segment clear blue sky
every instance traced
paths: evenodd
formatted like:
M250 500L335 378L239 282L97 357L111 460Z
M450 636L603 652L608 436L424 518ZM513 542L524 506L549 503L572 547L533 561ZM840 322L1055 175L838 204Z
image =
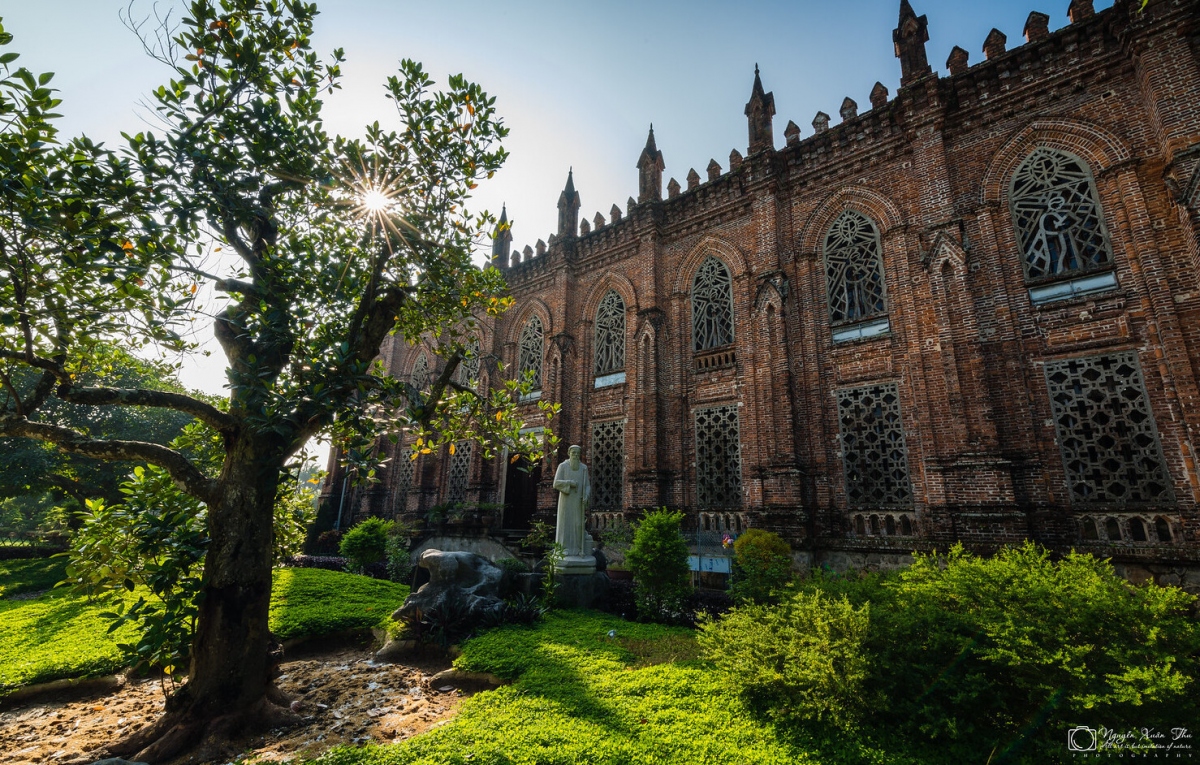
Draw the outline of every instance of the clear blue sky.
M343 90L331 98L326 115L331 130L353 136L375 118L385 124L395 115L382 94L382 82L402 56L421 60L437 80L460 71L492 93L511 133L506 145L512 156L504 169L478 190L477 203L496 212L506 201L517 248L547 238L556 225L556 202L571 165L587 220L636 194L636 163L651 121L670 176L683 184L690 167L702 175L711 157L727 168L730 149L746 152L747 132L743 111L758 62L766 89L775 93L775 144L783 145L783 128L791 118L810 136L812 116L821 109L838 121L838 108L847 95L869 110L869 92L878 80L895 93L900 75L891 40L900 0L744 0L740 2L617 0L602 3L373 0L325 0L318 22L316 50L346 49ZM63 130L116 143L121 131L140 131L146 123L139 102L170 73L145 56L138 41L117 18L127 0L0 0L0 13L24 65L35 71L53 71L62 97ZM951 47L959 44L978 63L984 38L994 26L1007 35L1010 48L1021 44L1024 21L1032 9L1051 15L1051 30L1065 25L1068 0L998 0L991 2L911 0L917 13L929 15L929 61L941 73ZM225 380L212 363L188 366L187 383L218 393ZM149 0L134 0L134 15L147 15L153 7Z

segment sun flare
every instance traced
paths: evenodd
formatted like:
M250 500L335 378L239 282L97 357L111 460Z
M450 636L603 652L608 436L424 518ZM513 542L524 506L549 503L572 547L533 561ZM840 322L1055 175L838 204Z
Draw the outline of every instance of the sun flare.
M391 199L383 191L374 188L367 191L362 195L361 204L365 211L372 213L380 213L386 210L391 204Z

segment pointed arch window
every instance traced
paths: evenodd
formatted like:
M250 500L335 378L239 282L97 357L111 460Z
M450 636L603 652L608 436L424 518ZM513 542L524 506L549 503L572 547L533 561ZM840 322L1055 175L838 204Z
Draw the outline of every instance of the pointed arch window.
M1110 268L1113 261L1112 252L1092 174L1086 162L1067 152L1040 146L1030 154L1014 173L1010 193L1010 207L1022 255L1022 263L1026 280L1032 282L1071 280L1066 286L1031 288L1031 297L1035 303L1068 298L1076 295L1107 290L1116 287L1115 277L1111 273L1083 278L1077 277Z
M455 374L457 383L464 386L473 387L480 379L480 343L478 338L472 337L467 340L463 358L460 362Z
M419 391L425 390L429 386L430 370L429 363L427 355L422 351L413 367L410 379L411 384Z
M824 254L830 318L834 325L851 324L886 316L886 303L882 250L878 229L871 219L854 210L845 210L832 224L826 235L824 246ZM888 326L885 318L879 331L868 334L877 334L887 331ZM840 338L835 334L835 339L855 339L867 335L857 334Z
M691 296L693 325L693 349L698 353L732 344L734 339L732 282L729 270L723 262L710 255L700 266L693 280Z
M626 320L624 301L615 290L610 290L603 297L597 310L595 324L594 366L595 386L599 387L624 382Z
M542 387L542 367L544 336L543 324L537 315L531 317L521 332L519 343L519 358L518 371L522 380L527 372L532 372L533 378L533 391L540 391Z

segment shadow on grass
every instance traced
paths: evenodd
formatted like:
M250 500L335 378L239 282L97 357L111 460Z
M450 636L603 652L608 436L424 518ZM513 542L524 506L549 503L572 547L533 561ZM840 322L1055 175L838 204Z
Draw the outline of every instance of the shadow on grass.
M48 590L65 578L66 558L41 558L0 561L0 598L8 598L15 595Z

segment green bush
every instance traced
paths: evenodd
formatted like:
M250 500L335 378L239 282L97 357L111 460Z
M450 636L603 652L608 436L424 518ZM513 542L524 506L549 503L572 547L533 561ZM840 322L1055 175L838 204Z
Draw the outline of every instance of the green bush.
M718 621L704 623L697 638L707 658L718 667L749 708L780 723L826 723L845 729L857 721L864 706L864 687L870 663L863 650L869 627L869 606L854 607L845 597L833 598L818 591L794 593L777 606L747 605L735 608Z
M662 510L649 512L637 526L632 544L625 557L626 564L635 577L635 594L639 617L653 621L672 622L681 617L686 599L692 592L690 570L688 564L688 547L681 531L682 512Z
M340 540L339 549L341 555L347 559L348 566L354 570L360 571L370 564L385 560L387 553L387 541L394 522L371 516L348 530Z
M891 735L928 749L928 761L974 761L991 752L994 763L1054 763L1067 760L1066 731L1078 724L1120 730L1151 728L1168 731L1200 718L1196 677L1200 677L1200 626L1189 613L1196 599L1177 589L1149 585L1136 588L1116 575L1109 562L1073 553L1058 561L1032 543L980 559L956 546L945 556L921 555L904 571L860 577L820 572L796 585L797 595L848 603L869 619L861 644L866 674L860 687L872 689L870 722L880 736ZM776 607L742 607L706 630L707 647L734 683L752 686L744 695L753 708L773 718L803 721L805 713L796 713L797 697L771 688L795 685L777 634L806 633L789 652L823 644L818 619L787 619L797 607L793 598Z
M730 593L738 602L766 603L773 600L778 592L792 580L792 568L791 547L777 534L762 529L750 528L740 535L734 543L734 580Z
M1188 612L1195 599L1178 589L1153 586L1133 587L1116 575L1109 562L1074 553L1054 562L1045 549L1028 544L988 559L971 556L958 546L943 560L923 555L894 582L895 606L886 625L887 646L898 652L904 671L892 674L891 693L899 710L928 737L967 741L991 738L1001 750L1025 744L1036 761L1060 750L1068 728L1077 723L1119 729L1151 727L1166 729L1200 718L1195 682L1200 666L1200 627ZM912 687L931 687L923 699L910 696Z

